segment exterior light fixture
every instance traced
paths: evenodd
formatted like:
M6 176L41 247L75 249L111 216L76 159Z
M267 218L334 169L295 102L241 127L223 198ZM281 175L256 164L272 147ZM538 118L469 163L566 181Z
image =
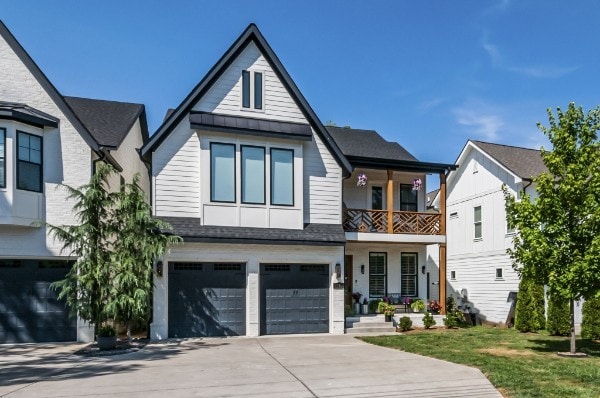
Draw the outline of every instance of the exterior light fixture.
M424 264L421 268L422 272L422 274L426 274L426 267Z
M341 266L338 262L335 266L335 273L337 278L341 278Z
M364 274L365 272L365 266L366 265L362 264L360 270L361 270L361 274Z
M156 264L156 272L157 276L162 277L163 275L163 262L159 260Z

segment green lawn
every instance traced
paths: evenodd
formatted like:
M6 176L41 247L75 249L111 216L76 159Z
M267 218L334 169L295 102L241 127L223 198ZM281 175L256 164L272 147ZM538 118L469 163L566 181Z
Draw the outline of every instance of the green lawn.
M366 342L432 357L479 368L506 397L600 397L600 343L587 340L577 340L577 350L588 354L588 358L566 358L557 356L556 352L565 352L569 350L569 338L548 336L547 334L523 334L513 330L477 327L457 330L433 330L394 336L361 337Z

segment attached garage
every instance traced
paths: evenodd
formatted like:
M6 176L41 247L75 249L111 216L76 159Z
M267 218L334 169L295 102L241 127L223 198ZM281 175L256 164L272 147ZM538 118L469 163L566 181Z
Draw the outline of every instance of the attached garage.
M225 336L246 335L246 263L206 263L184 262L170 262L169 266L168 295L168 335L175 338L192 337Z
M325 264L260 264L260 289L261 293L260 304L261 311L260 315L261 323L260 331L263 335L309 333L329 333L329 296L330 278L329 265Z
M63 279L68 271L71 263L64 261L10 260L0 260L0 343L21 343L75 341L77 337L77 326L76 319L70 318L65 304L57 299L57 292L49 287L52 282Z

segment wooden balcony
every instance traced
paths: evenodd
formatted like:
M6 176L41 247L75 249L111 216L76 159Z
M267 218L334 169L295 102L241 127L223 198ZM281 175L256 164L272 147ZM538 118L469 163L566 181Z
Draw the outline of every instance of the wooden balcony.
M389 212L386 210L346 209L343 209L343 227L346 232L379 233L407 234L426 235L441 235L440 220L441 222L441 214L402 211ZM391 217L392 226L389 229L389 223Z

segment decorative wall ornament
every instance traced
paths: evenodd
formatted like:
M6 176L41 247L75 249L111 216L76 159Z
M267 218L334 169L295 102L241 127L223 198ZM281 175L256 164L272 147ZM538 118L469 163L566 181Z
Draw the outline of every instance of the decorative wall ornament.
M421 179L417 178L415 179L413 179L413 185L412 190L417 191L421 189L422 183Z
M357 177L357 187L359 187L366 186L367 182L367 177L364 173L360 173Z

